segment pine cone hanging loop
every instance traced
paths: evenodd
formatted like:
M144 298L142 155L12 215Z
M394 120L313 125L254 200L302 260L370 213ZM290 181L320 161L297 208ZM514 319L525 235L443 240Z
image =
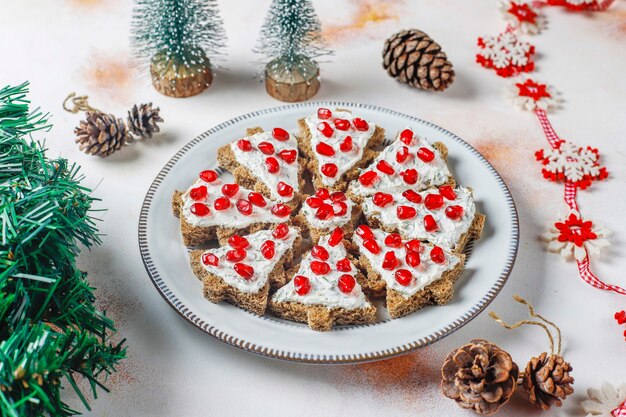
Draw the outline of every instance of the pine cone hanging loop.
M531 358L526 367L523 378L522 385L527 394L531 402L539 406L544 410L548 410L552 405L560 407L564 399L574 391L572 385L575 379L568 374L573 370L572 366L559 355L550 355L545 352L536 357Z
M516 388L519 370L509 354L490 342L480 339L474 339L468 344L450 353L447 357L442 368L442 378L441 387L445 396L455 400L462 408L471 409L480 414L490 415L496 412L498 408L508 401Z
M87 154L105 157L120 149L124 145L133 140L124 121L120 118L116 118L112 115L99 112L87 112L85 120L81 121L74 131L77 136L75 142L79 144L79 149Z
M152 108L152 103L146 103L148 104L134 105L132 109L128 111L127 123L131 133L142 138L151 138L155 132L161 131L157 123L165 121L159 115L160 108Z
M401 82L420 89L435 91L442 91L452 84L455 75L452 64L447 58L446 54L441 49L440 45L422 31L414 29L400 31L386 40L383 51L383 66L389 75Z

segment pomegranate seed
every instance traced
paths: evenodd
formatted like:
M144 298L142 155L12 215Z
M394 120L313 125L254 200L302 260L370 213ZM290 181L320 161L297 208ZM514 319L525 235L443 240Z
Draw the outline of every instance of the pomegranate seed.
M422 196L418 193L413 190L407 190L402 193L402 194L407 200L413 203L421 203L422 201Z
M350 123L348 120L344 119L335 119L334 121L334 125L336 129L344 131L347 131L350 127Z
M244 199L239 199L236 203L237 208L240 213L247 216L251 214L253 209L252 205L248 200Z
M229 208L231 204L229 198L225 197L220 197L215 200L214 205L215 210L225 210Z
M401 236L397 233L392 233L387 236L386 236L384 241L385 245L389 247L400 248L402 245L402 240Z
M228 197L232 198L233 197L238 193L239 189L239 185L234 183L232 184L224 184L221 189L223 194Z
M330 119L332 116L332 111L326 108L319 108L317 114L319 119Z
M289 197L293 195L294 191L293 187L281 181L277 184L277 192L280 196L285 197Z
M264 257L264 258L269 259L268 260L273 258L275 254L275 243L270 240L266 240L261 246L261 252Z
M244 237L235 234L228 239L228 243L232 248L241 249L245 249L250 246L249 245L249 241Z
M290 135L289 134L286 130L279 127L277 127L272 130L272 136L277 140L282 141L286 141L288 140Z
M337 284L339 289L342 293L348 294L351 293L354 288L356 284L354 277L348 274L344 274L339 277Z
M387 162L383 160L382 160L377 163L376 168L380 171L384 173L389 175L393 175L395 172L394 168Z
M194 200L199 200L204 199L207 195L208 194L206 186L200 186L190 190L190 197Z
M438 230L438 226L436 222L436 221L432 215L426 215L424 218L424 224L425 230L429 232L433 232Z
M404 286L408 286L411 282L413 278L412 273L408 270L404 269L400 269L395 272L395 279L400 285Z
M262 142L258 144L258 149L264 154L268 155L272 155L275 151L274 147L271 143L267 142Z
M237 142L237 146L240 150L244 152L248 152L252 150L252 146L249 140L245 139L239 139Z
M226 252L226 260L230 262L238 262L246 258L247 254L247 252L243 249L239 248L237 249L233 249Z
M201 259L203 264L205 265L218 266L219 264L219 258L215 255L211 253L203 253Z
M320 122L317 126L318 131L323 135L328 138L332 137L334 131L328 122Z
M369 226L363 224L358 226L355 232L358 236L365 240L370 239L375 239L375 236Z
M328 260L329 256L328 252L324 247L319 245L316 245L312 247L311 252L312 256L317 259L324 261Z
M285 217L290 215L291 213L291 208L288 206L284 204L278 203L273 206L271 210L272 214L273 214L278 217Z
M259 193L255 192L250 192L248 195L248 200L254 205L258 207L266 207L267 203L263 195Z
M433 262L441 264L445 262L446 260L445 254L442 248L438 246L434 246L431 250L430 254L430 258L431 258Z
M342 241L343 237L343 230L337 226L330 235L328 242L328 244L332 247L336 246L337 245Z
M279 157L288 164L291 164L296 161L297 157L297 151L292 149L293 150L281 150L278 154Z
M240 263L236 263L233 267L235 271L238 274L243 278L247 280L249 280L254 274L254 268L251 266L246 264Z
M347 199L345 195L345 193L337 191L330 194L330 196L329 196L332 201L337 202L345 201Z
M200 179L201 179L206 182L210 183L214 181L218 178L218 174L213 170L203 170L199 175Z
M318 261L314 260L316 261L311 261L311 265L310 266L313 273L317 275L325 275L329 273L330 271L330 267L328 263L322 261Z
M353 147L352 137L350 136L346 136L340 144L340 150L345 153L351 151Z
M424 205L430 210L434 210L438 209L442 207L444 202L443 200L443 196L439 194L427 194L424 200Z
M334 213L332 205L328 204L324 204L318 208L316 212L315 217L321 220L327 220L334 216L333 215Z
M388 251L384 256L382 266L383 269L390 271L394 270L398 265L398 261L395 255L395 252L391 251Z
M316 145L316 152L322 155L327 156L333 156L335 153L333 147L324 142L321 142Z
M346 203L341 201L337 202L333 202L332 204L333 210L333 214L336 216L343 216L347 214L347 212L348 208Z
M397 217L401 220L411 219L412 218L416 216L416 209L410 206L406 206L402 205L397 207L396 211Z
M265 164L268 172L274 174L279 172L280 168L278 160L274 157L267 157L265 161Z
M293 280L293 283L295 290L298 295L303 296L309 293L311 289L310 281L307 277L300 275L296 275Z
M381 249L376 240L372 239L367 239L363 242L363 246L369 251L374 254L377 254L381 252Z
M319 188L315 193L315 194L317 197L322 199L325 200L330 198L330 192L325 188Z
M416 267L420 265L420 256L418 252L417 252L410 251L406 253L405 260L408 265L415 268Z
M197 216L205 216L209 214L210 214L210 209L205 204L199 203L195 203L191 205L190 209L191 213Z
M320 207L324 203L322 199L318 197L312 196L313 197L309 197L305 200L307 205L312 208L316 208Z
M403 163L409 159L410 155L409 149L405 146L402 146L396 153L396 161L399 163Z
M452 187L449 185L446 185L439 187L439 193L447 199L450 200L455 200L456 198L456 194Z
M454 206L450 206L445 209L445 213L447 217L453 220L459 220L462 216L464 212L464 210L462 206L456 205L452 205Z
M420 252L421 245L420 241L416 239L413 239L406 242L405 245L406 250L418 253Z
M323 165L322 165L320 169L321 173L324 175L328 177L333 178L337 175L338 169L337 165L333 163L327 163Z
M399 137L401 141L407 145L412 145L413 139L413 132L409 129L405 129L400 133Z
M367 121L361 118L357 118L359 117L353 119L353 123L356 129L360 131L366 131L369 129L369 125Z
M366 172L360 175L359 178L359 182L365 187L369 187L373 185L374 183L378 178L378 174L374 171L366 171Z
M434 152L424 147L418 148L417 155L422 161L427 162L431 162L434 158Z
M412 185L416 183L418 178L418 174L416 170L414 169L408 169L404 171L399 174L403 177L404 182L410 185Z
M372 198L372 201L376 206L380 207L384 207L390 203L393 202L393 196L390 194L385 193L381 192L376 192Z
M337 270L343 272L347 272L351 271L352 268L350 260L348 258L344 258L338 261L337 260L336 266Z
M288 232L289 232L289 228L286 223L282 223L277 226L276 227L272 233L272 236L277 239L282 239L287 236Z

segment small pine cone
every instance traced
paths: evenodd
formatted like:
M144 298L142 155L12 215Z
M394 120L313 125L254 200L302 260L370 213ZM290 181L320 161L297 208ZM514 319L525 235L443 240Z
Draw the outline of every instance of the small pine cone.
M105 157L113 153L132 140L127 127L123 120L112 115L99 112L87 112L86 119L80 122L79 126L75 128L74 132L77 136L75 142L79 144L79 149L84 152L90 155L97 155Z
M453 351L446 357L442 369L442 378L441 387L445 396L455 400L462 408L471 409L480 414L490 415L496 412L498 408L508 401L516 388L519 370L509 354L490 342L480 339L475 339L468 344Z
M575 379L569 374L573 369L569 363L564 361L563 357L556 355L549 355L545 352L537 357L533 357L528 363L525 370L522 385L524 389L527 393L531 402L539 406L544 410L548 410L552 405L560 407L563 399L574 392L572 385Z
M452 65L438 43L420 30L403 30L391 36L385 43L383 51L383 66L389 75L401 82L420 89L435 91L442 91L452 84L455 75Z
M159 115L160 108L152 108L152 103L138 105L134 105L128 113L127 123L131 133L142 138L152 138L153 133L161 131L157 123L165 121Z

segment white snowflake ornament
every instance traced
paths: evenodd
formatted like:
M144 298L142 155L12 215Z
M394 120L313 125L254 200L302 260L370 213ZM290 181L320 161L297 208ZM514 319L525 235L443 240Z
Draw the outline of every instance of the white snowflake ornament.
M529 1L525 0L507 0L499 3L500 10L506 22L514 29L518 29L523 33L533 35L538 33L546 27L546 19Z
M548 230L541 236L542 240L548 243L547 248L548 251L561 254L565 259L569 259L573 258L577 261L582 262L588 254L599 254L601 250L609 246L609 242L606 238L612 233L600 225L587 220L583 220L577 211L571 211L568 215L555 223L548 226Z
M494 69L499 76L508 77L524 72L531 72L534 68L534 63L532 59L535 47L526 42L519 41L514 33L506 32L496 36L491 36L479 38L478 41L479 51L476 57L477 62L486 68Z
M520 78L513 81L509 89L509 95L515 104L523 110L532 111L539 109L546 111L558 107L559 100L557 91L549 85L536 82L529 78Z
M583 189L587 188L596 180L605 180L608 176L608 172L605 167L601 166L599 163L600 156L597 149L589 147L583 148L562 139L557 148L550 148L537 151L535 155L537 160L543 164L542 171L544 178L557 182L562 181L570 182L576 187Z
M582 407L586 413L586 417L615 417L614 411L626 400L626 383L617 388L610 384L605 382L600 389L591 388L587 391L589 399L581 402Z

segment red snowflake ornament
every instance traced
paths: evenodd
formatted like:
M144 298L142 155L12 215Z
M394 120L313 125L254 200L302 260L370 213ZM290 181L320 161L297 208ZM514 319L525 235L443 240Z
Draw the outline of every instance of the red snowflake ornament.
M514 102L521 108L525 110L532 111L539 109L546 111L551 108L556 107L558 103L557 94L554 89L546 84L541 83L529 78L516 80L512 84L510 94Z
M556 222L542 235L542 239L548 243L547 249L551 252L559 253L566 259L575 258L578 262L582 262L589 254L597 254L610 245L607 238L610 234L609 231L603 227L588 220L583 220L580 214L576 211L572 211L562 219Z
M532 59L535 50L533 46L526 42L520 42L512 32L506 32L496 36L482 37L478 39L478 45L480 49L476 57L477 62L486 68L494 69L499 76L504 77L509 77L524 72L529 72L534 70L534 63Z
M544 16L540 14L537 8L525 0L508 0L500 4L500 10L504 18L510 26L511 28L520 30L524 33L531 34L538 34L545 26L545 20Z
M608 176L608 171L598 163L600 156L597 149L589 147L584 148L567 141L561 140L556 148L544 149L540 150L535 153L536 159L542 163L543 167L542 171L544 178L557 182L571 182L576 188L585 189L591 185L594 180L605 180Z

